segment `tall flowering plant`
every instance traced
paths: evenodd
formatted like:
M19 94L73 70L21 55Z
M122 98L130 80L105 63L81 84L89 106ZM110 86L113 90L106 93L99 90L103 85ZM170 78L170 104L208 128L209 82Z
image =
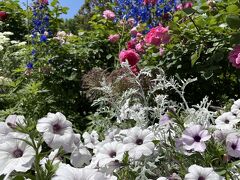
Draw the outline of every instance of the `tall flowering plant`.
M38 0L34 2L33 1L32 11L33 15L32 20L32 24L33 28L31 32L32 38L32 44L34 48L33 48L32 52L33 60L27 64L27 68L30 69L34 68L33 67L33 63L37 61L37 54L41 52L40 51L38 52L37 48L39 44L42 44L47 43L47 37L49 34L50 33L49 28L49 22L48 5L48 1L46 0Z
M114 9L115 12L119 15L120 15L120 19L126 19L133 18L135 21L135 25L139 23L148 23L149 27L157 26L161 20L160 17L167 17L169 13L174 12L177 5L177 1L175 0L116 0L116 5Z

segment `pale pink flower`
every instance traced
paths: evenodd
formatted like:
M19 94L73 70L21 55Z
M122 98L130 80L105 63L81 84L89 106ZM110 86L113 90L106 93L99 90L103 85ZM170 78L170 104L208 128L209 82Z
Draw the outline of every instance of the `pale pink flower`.
M113 34L115 35L110 35L108 38L108 39L111 43L115 43L120 39L120 35L118 34Z
M144 48L144 44L145 43L142 42L138 43L135 47L136 51L140 53L144 53L145 52Z
M129 18L127 21L130 26L132 27L135 23L135 22L134 18Z
M186 129L185 129L182 136L183 148L187 150L192 150L200 152L204 152L206 148L206 146L205 141L209 140L211 137L211 135L209 135L207 130L204 130L202 126L200 125L195 125L190 127Z
M239 158L240 156L240 135L237 133L230 133L226 138L226 142L228 156L229 155L233 157Z
M167 44L170 40L169 30L168 27L164 27L161 25L160 25L156 27L151 29L147 34L145 38L145 42L149 44L156 45L154 46L159 46L161 44Z
M103 16L105 19L112 20L116 17L115 16L114 12L113 12L110 10L106 10L103 12Z
M137 27L133 27L130 31L130 32L132 36L136 36L138 32L137 29Z
M160 46L159 52L160 56L163 56L165 52L165 49L161 47Z
M236 45L234 48L229 54L228 58L229 60L232 64L232 66L233 66L239 69L240 67L240 45Z

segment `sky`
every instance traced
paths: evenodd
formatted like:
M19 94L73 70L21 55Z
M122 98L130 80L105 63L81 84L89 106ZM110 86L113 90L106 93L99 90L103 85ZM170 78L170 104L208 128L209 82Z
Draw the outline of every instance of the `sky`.
M62 15L63 16L61 17L66 19L74 17L74 15L76 15L81 6L82 4L83 6L84 0L59 0L60 4L65 7L68 7L69 8L68 13L69 14L64 15L66 14ZM28 1L26 0L20 0L21 5L24 2L25 3ZM27 0L30 2L31 2L31 0Z

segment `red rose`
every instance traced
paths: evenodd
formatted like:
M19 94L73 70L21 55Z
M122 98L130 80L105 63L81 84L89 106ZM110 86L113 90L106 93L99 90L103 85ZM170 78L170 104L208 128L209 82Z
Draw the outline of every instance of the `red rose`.
M2 21L6 20L8 15L7 14L5 11L0 11L0 21Z

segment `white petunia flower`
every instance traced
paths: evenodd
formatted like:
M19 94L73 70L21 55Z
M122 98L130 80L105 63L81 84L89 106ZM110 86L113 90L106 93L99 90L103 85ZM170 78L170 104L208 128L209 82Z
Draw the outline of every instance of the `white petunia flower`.
M47 117L41 118L43 119L38 120L38 123L36 127L39 132L43 133L43 137L44 141L48 144L48 146L54 149L57 149L61 147L67 152L71 152L73 150L74 144L74 136L72 127L72 123L70 121L66 120L66 118L62 113L58 112L56 114L50 113L47 114Z
M126 150L128 150L129 156L134 159L136 160L140 159L143 155L146 156L148 156L152 154L154 150L155 145L154 144L152 141L154 140L154 135L151 131L146 129L144 130L143 130L139 127L134 127L128 131L127 135L128 136L123 139L123 142L126 146Z
M234 103L231 107L231 112L238 117L240 116L240 99L238 99L238 100L234 102Z
M224 130L225 129L233 129L233 128L240 120L240 119L239 119L235 116L231 113L233 112L228 112L224 113L215 120L216 126L214 126L218 129Z
M94 148L99 142L98 140L99 136L97 132L96 131L92 131L90 135L88 132L83 132L85 133L81 136L84 138L84 144L87 148L94 149Z
M22 140L19 139L28 139L28 136L23 134L17 133L11 133L11 135L8 135L8 137L6 141L0 143L0 175L7 174L9 175L12 171L23 172L25 172L30 169L34 161L35 155L35 151L32 147Z
M184 179L187 180L220 180L224 179L220 176L215 172L214 172L213 168L206 168L193 164L195 165L193 165L188 168L188 172L190 173L186 174Z
M87 165L89 164L92 157L91 153L87 150L88 149L81 145L77 147L73 150L73 151L70 158L71 164L75 167L81 167L85 164Z
M6 120L5 123L6 121L7 125L13 129L14 129L18 126L16 125L20 125L24 126L25 124L25 118L24 116L16 115L9 115Z
M227 135L226 140L227 151L228 155L232 156L233 157L239 158L240 156L240 135L237 133L231 133Z
M103 173L99 172L95 169L82 168L80 169L71 167L70 165L64 164L60 164L58 169L55 174L55 176L51 179L54 180L107 180Z
M92 162L94 164L98 164L99 167L103 167L110 164L111 163L117 163L117 164L122 161L123 156L125 151L125 148L123 144L115 141L114 142L110 142L106 143L101 147L97 150L96 155L93 159Z
M61 162L61 158L60 160L57 156L59 152L59 149L55 149L55 150L51 152L47 158L45 156L40 162L40 163L43 169L45 169L45 164L49 161L53 162L52 163L52 165L56 165Z

